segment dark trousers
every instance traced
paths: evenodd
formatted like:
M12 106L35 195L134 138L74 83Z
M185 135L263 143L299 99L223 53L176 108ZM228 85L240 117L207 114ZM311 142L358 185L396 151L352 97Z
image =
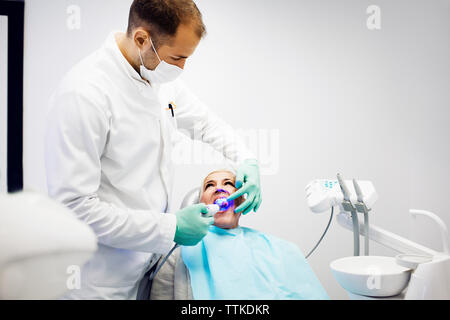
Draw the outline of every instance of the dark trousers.
M150 275L157 267L158 263L155 263L152 268L149 269L145 274L142 280L140 281L137 294L136 300L149 300L152 286L152 282L150 279Z

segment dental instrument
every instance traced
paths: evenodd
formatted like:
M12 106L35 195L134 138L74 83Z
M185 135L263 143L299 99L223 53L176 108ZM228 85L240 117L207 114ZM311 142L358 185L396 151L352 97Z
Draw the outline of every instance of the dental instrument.
M353 183L355 191L357 195L357 201L354 205L357 211L363 213L364 215L364 229L365 233L364 240L365 238L364 251L364 255L368 256L369 254L369 235L368 237L369 229L369 218L368 213L370 210L365 204L363 199L363 195L361 189L359 185L355 179L353 179Z
M350 212L351 214L353 224L354 242L354 256L359 256L360 252L359 235L359 225L358 220L357 211L355 207L350 200L350 194L346 185L342 178L340 173L338 173L337 176L338 182L344 197L344 201L342 201L342 205L345 211Z
M204 215L210 216L213 216L215 213L228 210L234 203L234 201L232 200L227 200L227 198L226 197L222 197L217 199L214 201L214 204L206 205L208 209L208 213Z
M349 218L351 220L343 205L344 200L344 196L338 180L317 179L310 182L306 187L305 192L306 190L307 203L312 212L317 213L321 213L329 210L336 206L340 208L340 213L338 217L342 215ZM371 181L366 181L358 180L357 184L359 188L359 192L363 195L363 201L369 211L376 201L378 196ZM341 174L339 176L346 191L347 197L351 203L358 203L358 194L351 188L347 188L347 185L351 185L352 181L347 180L344 184ZM350 225L353 229L353 223L350 222ZM327 231L330 223L329 223L325 232ZM320 238L322 239L324 235Z

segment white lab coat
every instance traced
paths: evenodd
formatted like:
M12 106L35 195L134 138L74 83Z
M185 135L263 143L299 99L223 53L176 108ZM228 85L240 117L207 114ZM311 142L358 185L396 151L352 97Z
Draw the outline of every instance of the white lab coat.
M139 282L146 271L156 262L160 255L167 253L172 246L176 227L175 210L168 208L173 185L173 164L171 160L172 145L176 126L194 136L194 126L198 131L195 136L219 150L235 165L246 159L254 157L230 127L221 120L193 95L180 80L158 86L151 86L134 70L121 53L112 32L102 47L73 67L65 77L51 100L46 131L45 152L47 179L49 195L72 209L76 216L90 226L98 236L99 248L95 255L81 270L81 288L69 291L63 298L100 299L135 299ZM170 102L175 102L175 121L167 107Z

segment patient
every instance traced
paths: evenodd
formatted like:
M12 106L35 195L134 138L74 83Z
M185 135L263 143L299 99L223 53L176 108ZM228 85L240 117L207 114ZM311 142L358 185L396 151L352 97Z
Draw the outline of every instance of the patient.
M177 248L163 266L153 281L150 299L236 299L240 300L253 299L330 299L302 254L296 245L281 239L239 225L241 214L233 212L244 200L241 196L228 210L214 214L214 223L202 241L195 246ZM228 170L213 171L204 179L201 189L199 202L211 204L220 197L227 197L236 191L234 174Z
M232 172L225 170L221 170L212 172L205 178L201 187L200 196L200 200L199 202L207 204L213 204L216 199L223 197L228 197L237 190L235 187L235 176ZM223 229L232 229L238 227L240 217L242 212L234 213L234 209L238 207L245 199L241 197L235 200L235 203L226 212L219 212L214 215L214 225Z

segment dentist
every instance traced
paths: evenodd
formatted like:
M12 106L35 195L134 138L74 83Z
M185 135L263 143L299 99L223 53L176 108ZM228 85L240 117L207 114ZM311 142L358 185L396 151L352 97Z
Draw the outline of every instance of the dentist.
M136 299L139 283L144 276L155 264L162 254L166 254L175 243L190 246L197 244L205 235L214 218L202 218L201 213L206 211L206 205L200 204L174 211L169 207L174 179L171 156L174 133L179 129L192 138L200 139L220 152L235 165L237 174L235 199L245 193L246 201L236 208L236 212L258 211L261 201L258 162L231 127L225 123L193 94L178 77L182 72L187 59L192 55L205 32L201 14L192 0L135 0L131 5L127 33L111 33L102 47L73 67L64 78L51 99L45 141L45 160L49 195L71 209L77 217L93 229L98 239L98 250L92 260L81 268L81 288L70 290L63 298L72 299Z

